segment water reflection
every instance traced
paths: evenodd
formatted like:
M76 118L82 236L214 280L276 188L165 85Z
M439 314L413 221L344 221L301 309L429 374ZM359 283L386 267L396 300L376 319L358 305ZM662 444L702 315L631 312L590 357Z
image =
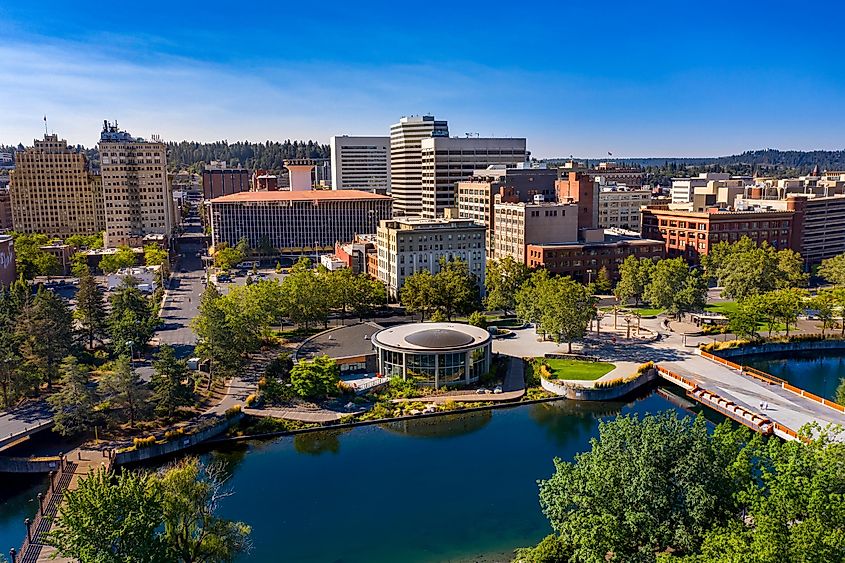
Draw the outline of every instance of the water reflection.
M392 422L378 425L379 427L392 433L400 434L412 437L436 439L449 438L470 434L480 430L492 420L493 415L491 410L462 413L453 415L438 416L420 419L411 419Z
M320 455L326 453L337 454L340 450L340 436L351 429L338 429L318 432L309 432L295 435L293 439L293 446L297 452L310 455Z

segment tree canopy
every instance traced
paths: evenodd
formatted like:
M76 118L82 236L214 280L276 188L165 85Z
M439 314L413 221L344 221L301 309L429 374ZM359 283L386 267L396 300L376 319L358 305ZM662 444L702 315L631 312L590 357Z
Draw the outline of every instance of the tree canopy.
M517 561L601 562L606 561L686 561L691 563L751 561L770 563L785 561L839 561L845 549L845 537L841 532L845 517L845 471L845 445L824 434L810 443L765 438L725 421L709 433L703 417L681 419L673 412L639 418L625 415L599 424L599 437L593 440L589 451L576 455L572 463L556 459L553 477L540 483L540 503L555 532L554 539L545 539L544 546L518 552Z
M716 280L719 285L723 287L723 295L735 299L742 299L751 295L781 289L807 286L808 276L802 272L803 264L801 256L791 249L777 250L765 242L758 247L749 237L743 237L733 244L726 241L716 244L707 255L702 258L702 263L708 276Z

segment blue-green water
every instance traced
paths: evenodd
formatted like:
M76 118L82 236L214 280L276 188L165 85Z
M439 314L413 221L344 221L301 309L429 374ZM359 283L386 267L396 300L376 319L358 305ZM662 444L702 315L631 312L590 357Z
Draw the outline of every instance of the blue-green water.
M241 560L253 562L279 561L351 563L458 561L507 561L515 548L535 543L551 530L539 507L536 481L552 475L554 457L571 460L576 453L589 448L589 439L597 435L598 420L622 413L658 412L677 407L653 391L645 397L624 402L586 403L563 401L385 425L298 435L270 441L243 443L203 455L207 459L225 462L231 477L228 485L234 494L221 503L220 514L252 525L253 550ZM33 497L46 480L24 480L7 488L4 474L1 488L16 491L0 501L0 553L21 542L24 530L21 520L35 512Z
M827 353L821 356L819 352L802 352L786 355L762 355L743 358L743 363L784 379L793 385L825 398L833 400L835 396L835 392L841 378L845 377L845 355L839 355Z
M256 443L211 455L230 462L233 496L225 500L220 510L225 517L246 521L253 527L254 550L242 560L261 562L279 561L355 563L510 560L514 548L535 543L551 531L539 507L536 481L551 476L555 455L568 460L588 447L588 440L597 434L598 417L611 417L620 412L657 412L675 407L655 393L647 397L631 403L580 404L564 401L412 422L385 427L370 426L339 433L308 434L267 443Z
M0 474L0 555L7 556L9 549L13 547L19 549L24 538L25 533L24 518L33 518L37 510L37 493L46 491L48 481L45 475L22 475Z

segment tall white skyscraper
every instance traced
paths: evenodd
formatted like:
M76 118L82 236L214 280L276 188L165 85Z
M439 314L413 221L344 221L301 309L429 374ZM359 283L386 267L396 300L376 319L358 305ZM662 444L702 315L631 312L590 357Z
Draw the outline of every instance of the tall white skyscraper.
M380 193L386 193L390 187L390 137L374 137L352 136L331 136L331 162L332 190L352 189Z
M434 137L448 137L448 121L438 121L432 116L412 116L401 118L399 122L391 126L390 135L390 159L391 193L394 199L394 214L420 215L422 211L422 162L421 143L423 139Z
M422 173L421 182L422 194L422 217L433 218L441 216L444 208L456 206L456 183L467 179L473 175L474 171L484 169L491 165L514 166L527 160L526 138L482 138L470 137L464 138L432 137L421 140L421 151Z

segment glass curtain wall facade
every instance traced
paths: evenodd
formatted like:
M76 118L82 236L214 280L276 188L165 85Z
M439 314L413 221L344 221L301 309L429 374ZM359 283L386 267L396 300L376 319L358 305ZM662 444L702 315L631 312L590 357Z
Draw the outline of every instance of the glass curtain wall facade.
M441 387L468 384L476 381L490 369L490 344L486 343L472 349L454 352L397 351L381 348L379 352L380 369L383 376L388 377L397 376L421 386Z

